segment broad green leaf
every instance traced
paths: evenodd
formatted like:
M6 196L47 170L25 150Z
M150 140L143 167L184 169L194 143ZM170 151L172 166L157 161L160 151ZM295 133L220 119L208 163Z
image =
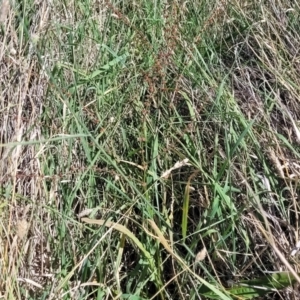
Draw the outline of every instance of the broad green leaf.
M182 219L182 231L183 241L185 241L187 232L188 213L189 208L190 190L190 180L189 180L186 186L184 196L183 202Z
M263 276L256 279L249 280L245 280L238 283L230 288L226 291L236 299L252 299L255 297L261 297L271 292L277 291L285 288L294 284L296 280L290 272L280 272L269 275ZM204 296L210 299L219 299L219 296L205 286L200 289L199 293Z

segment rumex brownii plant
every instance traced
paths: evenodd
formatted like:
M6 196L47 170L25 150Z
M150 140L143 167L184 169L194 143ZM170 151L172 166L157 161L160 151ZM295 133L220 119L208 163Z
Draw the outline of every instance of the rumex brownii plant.
M3 0L0 5L0 80L1 84L0 135L1 228L0 257L1 274L0 295L6 299L245 299L273 297L298 298L298 239L299 149L299 61L297 53L299 46L299 4L295 1L260 2L230 1L96 1L42 2L38 1L12 2Z

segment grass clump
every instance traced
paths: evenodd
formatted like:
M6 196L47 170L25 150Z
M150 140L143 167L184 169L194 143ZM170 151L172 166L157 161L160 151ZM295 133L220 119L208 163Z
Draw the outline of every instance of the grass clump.
M278 295L282 297L298 297L298 264L295 245L298 241L299 146L300 142L299 75L299 6L296 1L258 2L230 1L194 2L125 1L13 2L2 0L0 17L1 25L0 70L1 74L0 141L1 220L0 235L1 297L6 299L247 299Z

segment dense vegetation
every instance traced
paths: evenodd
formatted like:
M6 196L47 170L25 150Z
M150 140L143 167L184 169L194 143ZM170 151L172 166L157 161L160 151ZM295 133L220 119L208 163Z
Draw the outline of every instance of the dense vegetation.
M257 297L278 297L299 299L297 247L298 240L300 157L300 25L298 1L277 0L263 1L157 1L72 0L68 1L14 1L2 0L0 11L0 183L0 277L0 298L11 299L241 299Z

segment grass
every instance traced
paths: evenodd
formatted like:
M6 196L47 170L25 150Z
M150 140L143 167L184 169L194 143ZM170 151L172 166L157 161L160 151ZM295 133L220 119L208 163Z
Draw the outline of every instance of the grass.
M276 297L299 299L299 263L296 255L289 255L298 241L300 153L299 64L299 4L295 1L280 0L276 2L212 1L169 2L151 1L16 1L2 0L0 11L0 80L1 84L0 119L0 212L1 216L0 237L0 299L242 299Z

